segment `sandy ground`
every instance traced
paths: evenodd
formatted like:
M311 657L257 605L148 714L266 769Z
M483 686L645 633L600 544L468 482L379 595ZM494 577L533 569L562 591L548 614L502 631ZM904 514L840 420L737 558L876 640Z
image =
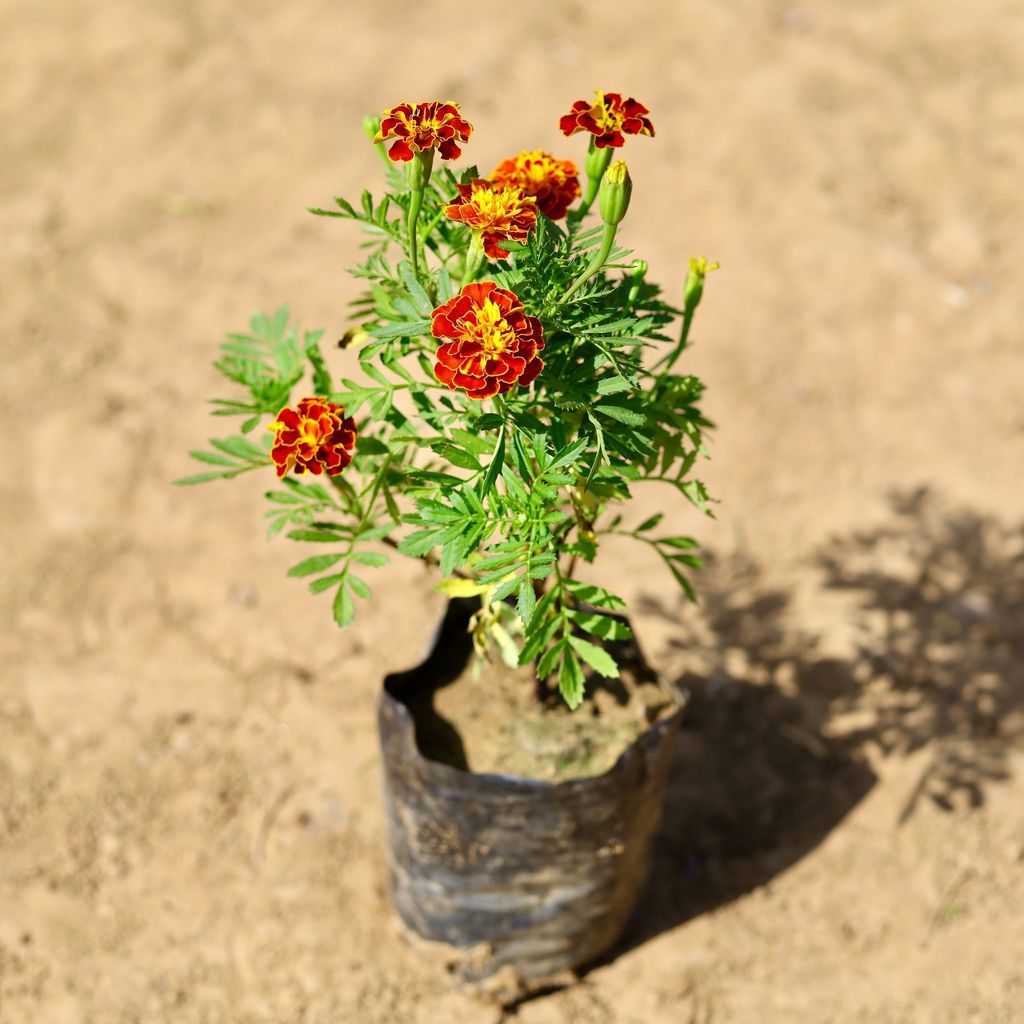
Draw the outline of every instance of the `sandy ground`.
M383 673L416 660L440 605L426 573L398 564L381 576L376 606L346 635L284 570L297 552L263 540L259 480L183 492L170 486L209 431L210 358L222 333L286 299L307 325L343 331L355 232L302 211L378 179L377 158L362 139L359 117L402 98L457 97L478 128L470 155L483 166L535 144L579 159L583 143L558 137L556 115L594 87L626 90L651 105L659 137L629 145L635 202L622 232L666 283L680 281L688 256L702 251L725 265L709 282L690 365L709 381L708 412L720 423L707 480L723 503L715 524L678 512L714 555L700 612L682 608L655 567L626 548L608 551L602 572L631 598L651 657L695 690L649 891L618 953L575 985L505 1014L521 1024L934 1024L1007 1024L1024 1019L1024 553L1024 434L1020 267L1024 262L1024 9L1018 0L791 3L738 1L435 3L0 1L0 324L3 349L0 508L0 1020L5 1024L495 1024L501 1013L461 995L398 938L385 892L373 702Z

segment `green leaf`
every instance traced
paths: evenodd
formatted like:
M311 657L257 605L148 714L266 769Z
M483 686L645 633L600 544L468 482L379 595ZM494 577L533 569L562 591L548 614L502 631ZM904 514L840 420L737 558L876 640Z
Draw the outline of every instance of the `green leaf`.
M388 446L377 438L361 435L357 436L356 449L359 454L374 455L379 455L388 454L389 450Z
M601 587L572 580L566 580L565 585L577 600L595 607L613 610L626 609L625 601Z
M582 438L562 450L549 465L545 467L545 471L555 470L571 464L579 459L588 447L589 442L589 438Z
M286 574L290 577L300 577L318 573L334 565L344 557L342 553L335 554L312 556L291 567Z
M223 439L210 439L210 443L216 448L228 454L247 461L270 462L268 452L247 439L237 436Z
M636 426L643 426L646 422L645 415L625 406L603 403L593 407L595 411L609 418L627 425Z
M478 489L478 493L482 498L490 494L498 476L502 471L505 456L506 444L506 432L502 423L502 428L499 434L497 445L486 472L481 479Z
M352 560L360 564L371 567L380 567L388 564L389 560L388 556L382 553L367 551L357 551L352 556Z
M616 641L623 641L632 637L633 633L628 624L616 616L571 610L569 615L574 624L581 630L604 639Z
M505 423L504 419L498 415L493 413L489 413L480 416L472 422L472 429L478 432L488 431L499 428Z
M207 472L188 476L174 481L175 484L181 486L189 486L218 479L226 479L239 474L235 473Z
M537 667L537 673L543 679L552 673L556 663L566 649L567 643L564 637L557 641L543 653L538 662Z
M355 619L355 605L345 579L340 582L333 604L333 616L339 626L346 627Z
M424 529L408 535L399 542L398 551L402 554L411 557L421 557L427 554L437 546L438 531L434 529Z
M569 642L572 647L588 665L601 675L607 678L619 678L619 669L614 659L606 650L576 635L569 636Z
M343 536L338 533L315 529L313 530L295 530L290 532L288 536L291 540L319 543L336 543L343 539Z
M430 446L433 450L446 459L453 465L462 469L480 471L482 467L479 461L470 453L449 442L434 442Z
M382 339L386 339L402 337L414 338L430 334L431 320L422 319L415 321L402 321L373 328L370 333L375 337Z
M692 538L681 536L660 538L656 541L660 545L671 547L677 549L691 549L699 547L698 542Z
M226 456L204 451L190 451L189 455L193 458L201 462L214 465L232 467L237 467L237 462Z
M658 513L645 520L635 529L634 533L642 533L654 528L661 522L664 517L664 513Z
M432 304L426 292L413 274L410 266L403 261L399 266L399 275L419 313L428 317L432 308Z
M524 624L528 626L536 609L537 600L530 576L526 574L522 579L519 585L517 603L517 611Z
M617 376L602 379L597 383L596 390L597 394L602 395L610 395L633 389L633 386L627 378Z
M309 589L312 594L318 594L334 586L344 579L348 571L340 573L321 577L308 583Z
M567 650L565 656L562 661L558 680L560 693L570 709L575 710L582 702L585 690L585 679L577 659Z

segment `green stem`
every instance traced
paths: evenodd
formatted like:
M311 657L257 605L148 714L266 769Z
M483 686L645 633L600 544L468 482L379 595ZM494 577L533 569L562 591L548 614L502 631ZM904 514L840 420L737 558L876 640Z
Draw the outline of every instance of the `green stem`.
M611 160L612 154L612 148L597 149L592 135L586 161L587 180L581 204L575 212L575 218L579 221L586 215L597 196L602 178Z
M694 309L688 308L684 313L679 339L673 350L656 363L653 369L657 371L665 364L664 373L669 373L680 356L687 346L688 342L688 337L694 314Z
M407 228L409 240L409 252L413 275L419 279L419 264L417 230L417 223L422 206L424 189L413 189L410 194L410 202L407 214Z
M612 248L616 233L617 225L606 223L599 248L592 258L584 271L571 285L562 297L561 301L564 302L587 281L601 270L607 260Z

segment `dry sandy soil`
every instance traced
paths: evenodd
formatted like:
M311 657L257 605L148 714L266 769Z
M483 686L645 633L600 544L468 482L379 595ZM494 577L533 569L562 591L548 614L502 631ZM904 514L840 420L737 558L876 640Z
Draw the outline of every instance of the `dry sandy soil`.
M689 365L709 381L708 412L720 425L706 479L722 502L716 522L677 512L713 554L701 610L682 608L655 567L626 549L608 552L602 572L630 597L651 658L695 689L649 891L617 953L574 985L504 1013L520 1024L926 1024L1007 1024L1024 1020L1024 433L1020 266L1024 265L1024 7L1016 0L646 2L392 3L1 0L0 325L3 343L0 510L0 1020L5 1024L495 1024L503 1013L459 993L400 939L387 904L374 717L381 674L416 661L440 605L429 575L408 564L384 571L376 605L345 635L283 569L296 558L289 541L264 541L257 479L187 491L169 486L211 429L203 399L216 391L210 361L222 333L286 299L307 325L343 331L357 237L349 225L307 217L303 209L379 179L358 120L401 98L456 97L478 127L470 155L484 167L527 145L580 157L583 143L557 136L556 115L594 87L621 88L651 105L659 137L629 144L635 201L622 233L667 285L681 280L687 256L703 251L725 266L709 282Z

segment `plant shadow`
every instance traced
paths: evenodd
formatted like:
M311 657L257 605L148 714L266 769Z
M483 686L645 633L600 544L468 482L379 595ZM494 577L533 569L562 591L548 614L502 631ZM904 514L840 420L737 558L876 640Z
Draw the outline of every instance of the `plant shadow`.
M848 634L848 657L825 657L816 634L793 624L792 598L785 590L765 586L757 564L748 558L710 559L701 579L702 607L695 611L647 597L639 609L670 624L668 660L698 666L675 675L692 696L687 718L674 750L663 822L654 842L649 880L631 921L607 961L661 933L761 886L815 848L869 792L876 780L867 757L900 757L928 749L924 768L898 819L902 825L926 799L946 810L981 806L990 783L1007 778L1009 749L1024 739L1024 530L1007 528L991 518L948 506L926 489L892 495L892 517L882 528L832 539L816 557L827 596L844 609L841 624Z

